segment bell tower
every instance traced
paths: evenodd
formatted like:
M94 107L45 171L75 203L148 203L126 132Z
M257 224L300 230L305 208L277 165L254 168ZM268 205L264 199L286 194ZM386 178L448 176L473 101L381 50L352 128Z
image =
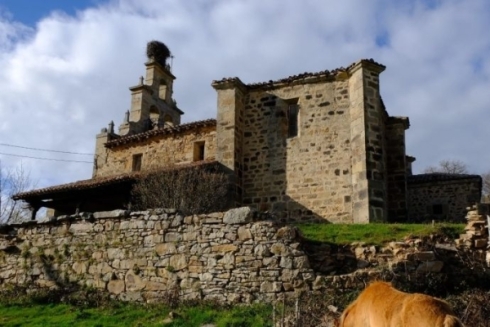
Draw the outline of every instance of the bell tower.
M122 136L135 134L154 129L164 128L166 126L172 126L180 124L182 112L177 106L173 96L173 82L176 78L171 72L171 68L167 61L171 56L171 52L164 43L157 41L152 41L147 44L147 54L148 60L145 64L146 68L146 77L141 76L138 85L129 88L131 92L131 109L125 114L123 123L119 127L119 134Z

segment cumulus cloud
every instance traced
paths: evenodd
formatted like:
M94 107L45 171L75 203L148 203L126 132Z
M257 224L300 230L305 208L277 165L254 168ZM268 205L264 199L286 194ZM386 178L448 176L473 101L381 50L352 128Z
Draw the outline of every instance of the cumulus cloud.
M238 76L245 82L255 82L279 78L308 71L317 71L345 66L361 58L372 58L388 66L381 78L381 91L388 110L392 115L409 116L412 126L407 132L407 152L417 157L416 171L447 157L464 160L475 173L489 170L490 155L481 150L490 136L486 123L490 118L488 90L490 73L490 41L484 33L490 28L490 4L485 0L412 1L398 2L385 0L367 1L295 1L291 0L273 1L184 1L120 0L105 3L79 12L73 17L57 11L39 21L33 28L14 21L3 11L0 18L0 142L35 147L86 153L94 150L96 133L113 119L117 127L130 104L129 87L138 83L138 79L144 72L146 42L155 39L165 42L174 54L173 71L176 76L174 95L180 107L185 111L184 122L213 117L216 112L216 95L210 84L212 80L228 76ZM91 177L92 164L34 160L0 155L3 165L14 166L21 160L31 169L40 187ZM92 157L38 152L0 146L0 152L51 158L92 161Z

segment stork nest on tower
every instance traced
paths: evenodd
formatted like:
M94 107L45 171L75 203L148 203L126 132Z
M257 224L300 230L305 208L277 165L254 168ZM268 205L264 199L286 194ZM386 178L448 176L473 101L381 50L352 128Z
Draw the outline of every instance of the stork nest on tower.
M148 58L149 59L154 58L154 60L164 66L166 65L166 61L171 55L171 53L168 47L163 43L159 41L154 40L149 42L148 41L146 53Z

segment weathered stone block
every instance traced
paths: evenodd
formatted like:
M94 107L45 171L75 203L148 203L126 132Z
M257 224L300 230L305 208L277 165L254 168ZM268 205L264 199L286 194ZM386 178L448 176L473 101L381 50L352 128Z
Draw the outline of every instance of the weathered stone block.
M433 251L425 251L421 252L409 253L406 255L407 260L429 261L432 261L436 259Z
M441 271L444 265L445 264L441 261L429 261L425 262L422 262L417 268L417 272L421 273L430 272L436 272L436 273Z
M204 282L208 282L213 280L213 275L211 273L205 272L207 273L203 273L199 275L200 280Z
M111 293L117 295L122 293L125 289L125 284L123 280L112 280L108 282L107 286L107 290Z
M174 243L163 243L155 245L155 249L156 253L160 256L163 256L169 254L173 254L177 252L176 247Z
M488 240L486 239L476 239L474 242L475 249L476 248L483 248L487 246L487 244Z
M236 245L230 244L223 244L221 245L216 245L211 247L211 251L217 253L236 252L238 248Z
M93 217L96 219L115 218L121 217L125 217L127 216L127 212L125 210L119 209L118 210L108 211L102 211L93 213Z
M280 263L280 267L288 269L292 269L293 267L293 262L292 258L286 257L281 257Z
M201 284L199 280L191 278L185 278L181 280L180 286L182 289L186 289L199 290L201 286Z
M122 301L131 302L140 302L143 300L141 292L137 291L126 291L128 292L121 293L119 297Z
M268 281L265 281L261 283L260 288L260 292L263 293L273 292L273 283Z
M184 217L178 214L174 216L170 225L172 227L177 227L181 225L182 225L183 221L184 221Z
M281 239L294 240L296 236L296 232L297 233L295 228L291 226L287 226L279 229L276 233L276 237L277 239Z
M125 256L124 252L122 249L116 248L111 248L107 249L107 256L109 260L120 259L124 258Z
M309 260L307 256L303 255L304 256L295 257L293 260L293 267L297 269L301 269L310 268L310 265Z
M283 281L287 281L289 282L294 280L298 276L299 272L299 270L297 269L284 269L282 270L281 279Z
M186 241L193 241L197 240L198 236L198 232L193 231L189 232L183 233L183 240Z
M241 241L245 241L251 239L252 239L252 235L250 229L246 227L242 226L240 227L239 227L237 232L238 238Z
M272 245L270 249L271 253L276 254L274 255L286 256L290 255L290 249L285 245L281 243L276 243Z
M72 267L73 271L77 274L81 275L86 273L88 269L87 264L84 262L75 262Z
M263 244L258 244L254 249L254 254L259 257L269 257L272 255L268 246Z
M175 254L177 255L172 255L169 260L169 266L173 268L175 270L181 270L187 267L187 259L185 255L183 254Z
M148 281L145 283L145 287L144 289L148 291L164 291L168 289L168 287L165 283L152 281Z
M222 218L214 217L204 217L199 220L201 224L219 224L223 222Z
M240 208L230 209L230 210L226 212L223 218L223 223L228 224L243 224L248 223L253 221L253 216L254 214L250 207L242 207Z
M165 242L180 242L182 239L182 234L180 233L173 232L169 232L165 234Z
M92 231L94 226L90 223L79 223L75 224L72 224L69 229L70 232L75 234L84 233L88 233Z
M145 283L132 269L128 270L125 276L125 279L126 291L133 292L142 290L145 286Z

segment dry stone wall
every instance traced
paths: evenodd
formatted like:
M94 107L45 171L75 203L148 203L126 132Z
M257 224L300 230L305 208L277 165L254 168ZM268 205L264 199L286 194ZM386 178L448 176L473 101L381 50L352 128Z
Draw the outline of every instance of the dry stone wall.
M55 288L72 282L108 291L117 299L136 301L156 301L167 296L168 292L177 290L182 299L217 300L223 302L271 301L281 293L292 293L310 289L315 276L303 251L295 227L279 227L269 220L253 221L258 217L248 208L237 208L227 212L184 217L170 210L158 210L139 212L112 211L74 216L60 216L54 221L6 228L0 238L1 259L0 272L0 286L29 284L41 288Z
M322 292L331 287L349 288L362 286L366 281L383 278L383 274L412 276L419 278L425 274L448 274L457 280L475 273L476 262L481 267L485 266L486 249L446 243L436 238L408 239L402 242L392 242L381 247L358 242L348 246L337 247L330 244L312 243L303 239L295 227L280 225L244 206L227 212L183 217L173 210L158 209L149 211L131 212L120 210L108 212L84 213L74 216L62 216L37 223L3 226L0 230L0 290L9 288L13 285L27 285L31 288L59 288L74 284L91 287L110 293L113 298L128 301L153 302L167 300L169 295L178 295L180 299L211 300L228 303L263 301L270 302L285 297L295 297L304 292ZM465 267L464 257L470 264ZM473 216L476 211L468 213Z

